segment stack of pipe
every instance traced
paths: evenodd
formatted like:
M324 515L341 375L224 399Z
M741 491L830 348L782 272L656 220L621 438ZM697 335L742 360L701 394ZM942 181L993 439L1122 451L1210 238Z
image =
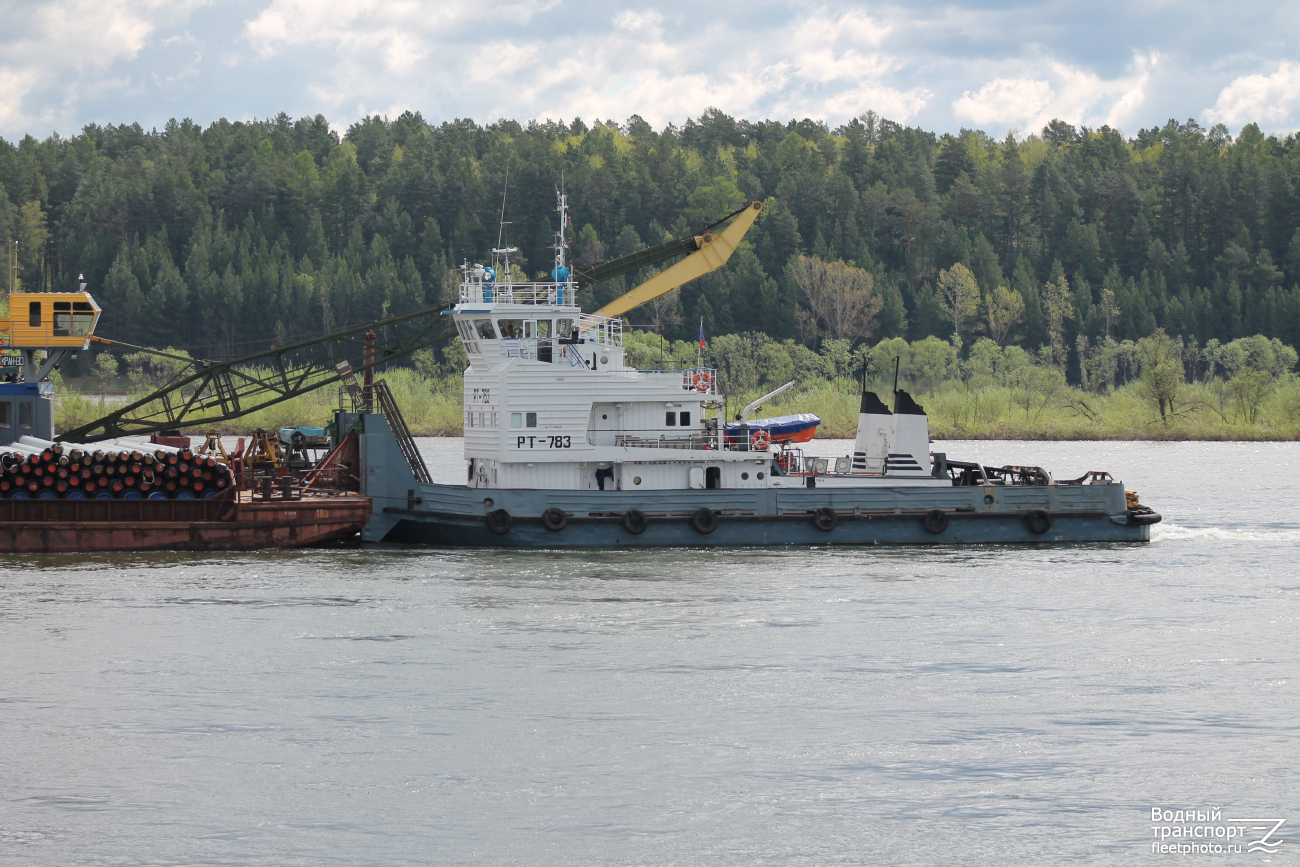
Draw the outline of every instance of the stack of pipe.
M55 442L24 436L14 443L0 446L0 497L19 499L193 499L213 497L234 486L234 477L230 468L210 456L194 454L190 449L151 443L108 441L89 444Z

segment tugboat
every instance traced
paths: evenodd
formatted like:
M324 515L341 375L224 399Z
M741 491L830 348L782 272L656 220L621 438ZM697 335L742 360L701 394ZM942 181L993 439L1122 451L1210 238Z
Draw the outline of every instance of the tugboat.
M747 406L738 422L726 424L716 370L702 365L680 370L638 370L627 366L619 314L723 263L762 207L754 202L720 235L696 239L698 251L593 315L575 306L578 285L566 262L567 199L557 192L560 224L551 281L513 282L508 257L514 248L494 250L493 266L464 264L459 301L450 314L470 360L464 378L464 451L467 479L464 485L433 484L403 430L395 435L382 415L340 413L339 429L360 428L363 492L375 505L362 539L443 546L582 548L614 547L1147 541L1159 516L1104 470L1061 481L1039 466L986 466L931 452L926 412L907 391L895 388L889 406L864 385L853 454L831 459L808 456L797 446L816 429L816 415L749 420L755 408L793 382Z

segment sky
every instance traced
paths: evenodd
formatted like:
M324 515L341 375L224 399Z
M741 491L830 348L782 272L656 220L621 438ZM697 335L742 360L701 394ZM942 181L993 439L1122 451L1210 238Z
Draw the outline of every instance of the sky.
M1300 4L1271 2L985 0L891 3L810 3L761 0L636 4L613 0L0 0L0 135L12 141L24 136L74 135L88 123L162 127L170 117L200 122L324 114L339 132L364 115L420 111L426 120L571 119L624 121L636 113L656 127L680 123L710 107L747 119L819 119L836 126L867 112L941 133L976 127L996 136L1037 132L1052 117L1095 127L1106 123L1131 135L1171 119L1226 124L1233 134L1249 121L1280 135L1300 129Z

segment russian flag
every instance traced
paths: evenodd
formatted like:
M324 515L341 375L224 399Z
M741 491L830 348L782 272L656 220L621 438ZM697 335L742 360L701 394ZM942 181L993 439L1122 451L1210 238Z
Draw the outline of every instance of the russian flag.
M704 333L703 323L703 319L701 316L698 343L699 341L699 347L702 349L706 348Z

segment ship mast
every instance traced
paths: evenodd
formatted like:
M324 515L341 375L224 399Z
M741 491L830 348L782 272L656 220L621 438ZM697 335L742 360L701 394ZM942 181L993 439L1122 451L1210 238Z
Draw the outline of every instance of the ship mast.
M573 293L572 277L566 263L567 243L568 210L567 195L564 193L563 174L561 184L556 190L559 227L555 235L555 262L552 277L556 284L556 303L563 307L566 301L571 304L577 303Z
M559 282L567 282L567 275L568 271L566 264L567 241L565 237L568 218L567 213L568 208L567 201L567 196L563 191L563 186L556 189L557 199L557 209L559 216L559 229L555 234L556 242L554 246L555 252L555 279ZM562 278L561 273L566 275Z
M499 225L498 245L491 250L494 258L493 264L498 278L498 283L503 283L507 286L512 285L509 255L518 251L518 247L505 246L506 228L511 223L504 220L508 187L508 177L509 169L507 165Z

